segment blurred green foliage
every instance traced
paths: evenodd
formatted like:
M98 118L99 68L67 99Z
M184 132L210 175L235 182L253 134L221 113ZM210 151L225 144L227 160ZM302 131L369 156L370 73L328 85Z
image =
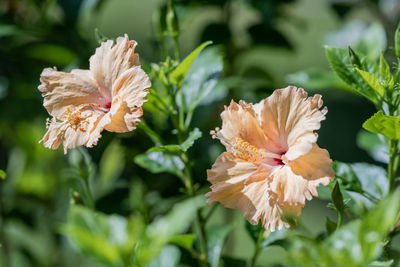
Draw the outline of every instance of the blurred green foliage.
M380 166L372 165L373 159L388 164L387 138L393 138L397 118L380 117L369 123L375 127L391 129L385 137L359 131L363 122L372 114L384 89L394 86L390 79L398 79L387 67L393 63L399 45L391 43L400 11L391 1L316 1L309 0L267 1L258 0L174 1L174 11L167 14L167 2L160 0L144 1L108 0L5 0L0 3L0 246L0 266L122 266L126 265L173 266L197 266L194 248L201 248L197 229L189 229L199 207L205 217L214 212L205 229L208 243L207 250L211 266L245 266L247 259L253 255L253 246L260 241L257 265L263 266L297 265L299 261L311 265L334 266L334 262L351 266L389 266L399 253L394 241L389 248L381 241L394 233L392 227L399 219L399 195L397 191L378 202L388 191L387 172ZM342 195L341 209L344 213L343 227L336 231L336 214L321 210L331 199L333 184L320 190L321 200L309 203L296 230L284 230L259 236L259 226L251 226L235 211L205 205L204 197L183 198L181 193L184 189L179 179L184 171L184 163L179 155L186 153L196 159L193 165L194 185L203 194L208 186L205 171L223 149L204 134L220 123L218 115L231 98L257 102L277 88L285 87L287 82L322 94L330 111L320 134L321 146L326 147L337 161L334 166ZM144 107L146 124L142 124L132 133L116 135L105 132L97 147L89 150L77 149L64 156L61 151L49 151L38 142L44 134L46 113L37 87L42 68L55 66L60 70L68 71L76 67L86 68L96 46L94 28L112 39L126 32L137 41L143 67L152 78L149 100ZM166 96L176 89L175 101L185 114L183 129L193 129L184 134L188 137L176 143L173 123L166 115L175 104ZM180 64L164 56L173 52L161 46L165 33L177 31L176 15L179 21L181 53L187 56ZM170 21L152 32L151 23L167 16ZM359 58L359 69L353 68L354 60L348 49L349 44ZM318 228L318 218L327 222L327 230ZM371 101L373 105L351 93L362 96ZM386 61L380 59L381 51L385 51ZM327 61L323 45L330 46L326 49ZM366 161L370 163L345 163ZM334 73L329 69L328 59Z

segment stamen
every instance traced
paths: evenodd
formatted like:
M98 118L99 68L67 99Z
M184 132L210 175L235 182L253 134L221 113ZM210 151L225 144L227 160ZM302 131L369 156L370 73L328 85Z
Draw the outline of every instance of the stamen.
M240 138L236 137L232 137L229 139L225 138L221 132L218 126L215 130L211 130L210 133L213 139L218 139L226 146L228 151L232 153L235 156L246 161L254 162L262 160L268 158L280 159L280 155L275 154L266 152L254 146Z
M85 132L84 124L88 123L87 119L92 116L93 116L93 111L96 107L92 104L83 104L82 106L76 107L71 106L67 107L67 108L62 116L62 118L66 120L64 122L68 124L75 130L79 130L83 132ZM89 113L84 111L89 111L87 110L91 110Z

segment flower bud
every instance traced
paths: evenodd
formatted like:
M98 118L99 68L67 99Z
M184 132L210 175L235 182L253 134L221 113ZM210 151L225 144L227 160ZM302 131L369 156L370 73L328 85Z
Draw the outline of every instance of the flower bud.
M177 37L179 34L179 25L177 15L175 10L172 4L172 2L171 0L168 4L167 8L166 21L167 27L169 34L173 37Z
M351 63L357 67L361 68L361 63L359 58L352 48L349 45L348 47L349 54L351 62Z

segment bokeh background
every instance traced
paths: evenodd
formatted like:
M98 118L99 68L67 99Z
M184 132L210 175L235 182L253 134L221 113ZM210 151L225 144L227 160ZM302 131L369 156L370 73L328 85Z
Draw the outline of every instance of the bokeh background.
M42 68L55 66L60 70L68 71L74 68L88 68L88 60L98 45L94 31L96 27L104 35L111 38L127 34L138 42L137 51L146 70L150 63L162 60L160 45L155 27L160 10L166 3L162 0L0 0L0 168L7 173L6 180L0 180L0 266L104 266L79 251L61 232L59 227L65 220L73 190L66 177L80 155L70 151L66 157L61 150L53 151L46 149L38 142L45 133L45 121L48 115L42 104L42 97L37 89ZM357 138L363 122L373 114L375 108L361 97L347 93L346 86L330 71L323 45L343 47L350 45L368 53L373 58L379 56L380 50L384 50L389 62L393 61L393 34L400 16L400 3L396 0L206 0L178 0L174 2L179 19L181 32L179 38L182 55L186 55L203 41L212 40L224 53L224 77L231 79L229 90L216 102L201 106L195 114L193 123L203 131L203 138L188 152L195 161L195 181L201 187L207 188L206 172L222 149L221 145L208 136L208 131L221 124L219 114L230 99L257 102L269 95L275 89L290 85L303 86L310 94L321 93L329 113L319 132L319 146L329 149L332 159L347 162L374 161L358 145L361 141ZM104 133L98 145L88 151L93 161L97 180L101 189L96 198L96 209L107 214L119 214L125 216L137 212L145 213L150 219L169 210L172 204L179 200L181 182L174 176L150 174L133 162L134 156L144 152L151 146L151 142L139 128L132 133L122 134ZM244 222L239 212L225 209L220 205L210 223L233 223L235 228L229 236L223 253L238 258L249 258L252 254L254 244L244 229ZM323 230L326 216L331 216L324 201L315 199L305 207L301 220L304 230L316 235ZM281 248L272 246L261 253L259 263L266 265L280 262L285 253ZM189 254L187 264L192 265Z

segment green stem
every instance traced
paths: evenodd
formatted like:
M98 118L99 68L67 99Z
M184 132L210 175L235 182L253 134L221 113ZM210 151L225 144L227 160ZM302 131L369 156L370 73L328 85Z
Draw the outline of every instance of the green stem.
M200 234L200 242L202 253L201 258L202 266L208 266L208 260L207 247L207 243L205 227L205 221L202 217L200 209L197 210L196 219L197 221L199 226Z
M247 265L249 267L254 267L259 253L260 251L260 247L262 242L264 238L264 235L265 229L262 227L259 233L255 249L253 255L251 259Z
M160 136L153 130L147 125L143 118L142 118L140 122L137 124L137 128L142 129L149 137L153 142L156 145L162 145L163 142L162 141Z
M174 36L173 38L174 42L174 48L175 56L175 60L179 62L180 60L180 52L178 36Z
M338 213L338 220L336 230L337 230L341 227L343 215L343 213L344 212L340 211Z
M389 188L389 192L391 192L393 191L395 182L396 174L398 166L398 161L399 163L397 152L398 144L398 140L389 140L389 159L388 170Z

